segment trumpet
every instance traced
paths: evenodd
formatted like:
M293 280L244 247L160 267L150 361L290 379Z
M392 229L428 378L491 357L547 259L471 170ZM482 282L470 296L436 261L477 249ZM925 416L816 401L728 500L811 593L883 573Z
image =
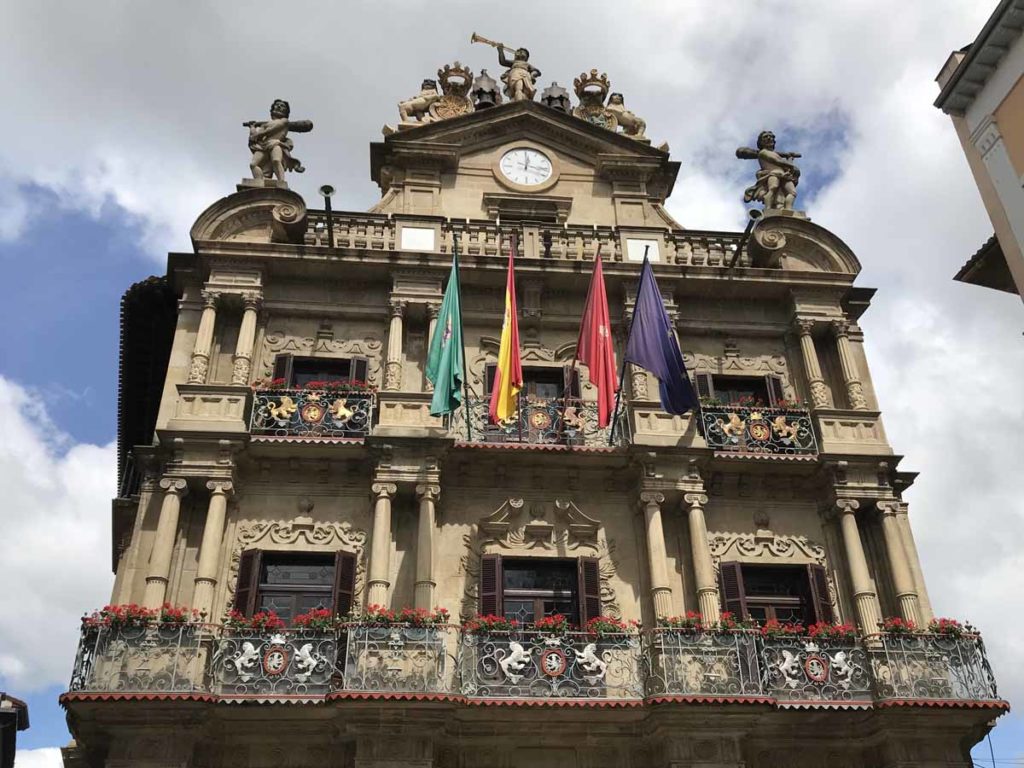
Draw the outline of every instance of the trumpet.
M473 32L471 36L471 43L483 43L491 46L497 49L514 50L500 43L491 40Z

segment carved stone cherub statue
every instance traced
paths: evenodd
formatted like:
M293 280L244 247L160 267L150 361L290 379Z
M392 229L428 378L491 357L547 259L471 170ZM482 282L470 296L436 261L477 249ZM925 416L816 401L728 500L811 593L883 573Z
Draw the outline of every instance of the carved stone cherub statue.
M429 112L431 105L440 100L442 95L437 86L437 82L433 79L423 79L421 86L421 90L419 94L403 101L398 104L401 124L410 124L431 122L433 119Z
M270 177L284 183L286 171L304 172L304 168L299 160L292 155L293 143L287 135L289 131L308 132L313 129L313 124L310 120L289 121L290 107L287 101L276 99L270 109L271 119L266 121L249 121L242 124L249 129L248 145L252 155L250 166L254 179L260 180Z
M618 126L622 128L624 134L637 139L645 139L646 122L625 107L623 95L617 92L610 94L606 108L609 112L613 112L616 116Z
M748 147L741 147L736 150L736 157L742 159L757 159L760 167L756 174L756 182L744 191L744 202L758 201L763 203L766 209L792 210L797 194L796 188L800 178L800 169L791 161L802 156L798 153L786 152L777 152L775 134L770 131L762 131L758 137L756 150Z
M529 51L525 48L517 48L514 53L513 58L509 59L505 54L506 47L500 44L497 49L499 63L508 69L500 76L505 85L504 92L511 101L528 100L533 100L536 93L536 81L542 74L540 70L529 64Z

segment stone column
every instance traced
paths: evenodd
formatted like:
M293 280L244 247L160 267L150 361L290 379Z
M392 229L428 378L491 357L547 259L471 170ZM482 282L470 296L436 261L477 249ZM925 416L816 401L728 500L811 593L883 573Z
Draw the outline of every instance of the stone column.
M402 372L403 318L407 301L392 298L389 304L390 312L390 321L386 362L384 376L384 390L391 391L397 391L401 388Z
M650 591L656 618L666 617L671 614L671 589L669 584L666 549L661 512L661 504L666 500L662 492L646 491L640 494L640 500L644 510L649 565Z
M691 547L699 609L706 622L717 621L721 611L718 587L716 582L713 563L708 542L705 517L703 508L709 498L703 493L689 493L684 495L685 504L688 505L688 518Z
M143 602L146 607L159 608L165 601L172 556L177 534L181 499L187 492L187 482L184 478L164 477L159 484L164 493L152 550L150 557Z
M878 633L881 616L876 595L872 584L856 518L856 511L859 507L859 501L848 499L837 499L836 504L839 514L846 558L853 590L857 616L863 631L867 634Z
M207 482L206 487L211 491L199 554L198 566L194 582L193 607L211 617L214 593L220 568L220 559L226 515L228 498L233 493L233 484L226 480L212 480Z
M261 301L260 294L253 292L243 293L243 313L233 361L232 384L245 386L249 384L252 356L254 349L258 313Z
M391 510L392 499L398 490L394 483L374 483L371 488L374 498L374 506L369 573L367 604L386 606L388 601L388 590L390 586Z
M897 517L899 503L894 500L883 500L875 503L882 515L881 520L889 567L902 617L918 626L921 626L921 617L916 587L907 558Z
M216 321L216 306L220 297L220 293L204 290L201 294L203 301L203 309L192 355L187 383L194 384L202 384L206 382L209 365L209 361Z
M796 323L804 365L807 375L813 406L819 408L830 406L827 389L825 385L811 333L814 326L814 320L807 318L797 318Z
M930 602L916 545L909 519L908 504L904 502L900 502L897 510L896 519L899 526L906 556L916 587L922 624L927 625L935 616Z
M429 610L434 607L434 595L436 584L434 577L434 540L436 527L435 514L435 506L440 494L440 486L431 484L416 485L416 493L419 504L415 591L415 607Z
M427 303L428 325L428 330L426 348L427 359L424 360L424 371L426 370L426 366L436 328L441 305L437 303ZM433 391L433 383L424 376L425 391Z
M851 350L848 336L849 332L849 322L844 319L838 319L831 322L837 345L837 350L849 404L854 410L867 410L868 406L859 377L856 365Z

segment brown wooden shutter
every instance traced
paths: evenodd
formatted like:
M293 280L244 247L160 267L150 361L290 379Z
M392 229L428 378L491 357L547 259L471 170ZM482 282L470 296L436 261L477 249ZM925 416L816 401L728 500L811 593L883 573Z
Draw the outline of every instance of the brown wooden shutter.
M365 357L352 357L350 363L350 380L357 380L368 384L368 359Z
M502 577L501 556L494 554L482 556L481 561L479 596L479 614L503 616L502 593Z
M584 627L590 619L601 616L600 575L600 566L598 558L588 557L581 557L577 559L578 571L578 584L580 625Z
M705 397L710 398L714 397L714 387L712 374L703 372L699 372L694 374L696 389L698 397Z
M720 588L723 611L732 612L737 619L747 619L748 615L742 575L741 564L737 562L722 562L720 566ZM707 620L716 621L718 617L703 617Z
M293 385L293 355L289 354L280 354L275 357L273 373L272 379L283 379L288 387Z
M810 563L807 567L812 611L815 622L820 621L829 623L833 622L833 610L829 590L826 570L823 566Z
M338 551L335 557L335 578L333 596L334 610L337 615L345 616L351 613L355 586L356 566L356 555L350 552Z
M563 376L563 389L569 398L580 399L581 395L579 373L578 367L575 369L570 366L565 366Z
M769 398L769 405L775 406L780 402L784 400L783 383L781 377L774 375L766 375L765 378L766 387Z
M255 611L258 594L259 579L262 567L262 551L257 549L250 549L242 552L240 556L234 601L235 609L241 612L247 617L252 616Z
M497 372L497 364L492 363L487 365L485 371L485 390L484 397L489 398L491 392L492 392L495 379Z

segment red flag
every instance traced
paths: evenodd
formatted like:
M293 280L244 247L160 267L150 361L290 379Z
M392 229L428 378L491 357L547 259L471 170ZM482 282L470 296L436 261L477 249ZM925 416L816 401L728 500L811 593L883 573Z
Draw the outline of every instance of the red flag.
M601 429L610 423L617 386L617 379L607 297L603 275L601 255L599 249L595 257L595 262L577 344L577 358L588 367L590 381L598 389L598 422Z

